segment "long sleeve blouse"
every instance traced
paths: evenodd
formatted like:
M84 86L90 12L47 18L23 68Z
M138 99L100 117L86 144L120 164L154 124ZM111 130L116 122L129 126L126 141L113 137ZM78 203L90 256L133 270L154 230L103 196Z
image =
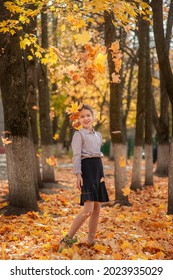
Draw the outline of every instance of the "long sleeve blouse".
M103 154L100 149L101 149L102 141L102 137L101 133L97 132L94 130L91 131L87 129L83 128L82 127L79 131L75 131L74 135L73 136L71 146L72 146L73 154L73 173L75 174L82 173L81 168L81 160L85 158L100 157L104 156L103 155Z

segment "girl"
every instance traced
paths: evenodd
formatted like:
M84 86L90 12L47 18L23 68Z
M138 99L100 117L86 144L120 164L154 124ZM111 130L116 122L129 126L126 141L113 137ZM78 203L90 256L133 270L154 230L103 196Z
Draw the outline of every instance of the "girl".
M63 247L70 246L77 241L73 237L78 230L87 218L90 217L89 222L88 242L90 245L94 244L94 240L98 224L101 205L101 202L105 202L109 201L104 179L103 168L101 158L103 155L100 150L102 142L102 138L101 134L93 130L94 115L93 111L91 107L87 105L83 105L81 109L79 109L79 115L78 119L82 127L79 131L75 131L72 141L73 159L73 171L76 176L76 183L77 187L81 192L80 205L84 205L83 210L78 215L75 219L68 233L65 238L60 241L60 246L59 250L62 251Z

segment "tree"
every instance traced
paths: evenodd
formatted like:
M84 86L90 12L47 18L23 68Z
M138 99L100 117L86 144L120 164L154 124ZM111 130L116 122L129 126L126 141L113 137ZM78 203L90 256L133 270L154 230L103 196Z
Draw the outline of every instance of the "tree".
M50 118L50 103L49 88L48 84L47 67L48 66L44 65L40 62L38 66L38 79L39 99L39 103L40 125L41 138L42 156L42 178L43 182L53 182L55 181L54 174L54 170L53 166L48 165L45 158L49 158L51 156L52 150L53 139L51 123ZM48 41L47 20L47 15L44 11L41 14L41 28L42 32L41 37L41 43L43 48L48 48Z
M145 184L146 186L153 185L153 153L152 134L152 88L151 81L152 83L151 75L150 48L150 41L149 22L146 27L146 82L145 103Z
M132 177L131 189L136 190L137 188L141 188L141 165L142 157L143 141L144 137L143 133L144 129L145 111L145 102L146 80L146 49L147 45L146 42L147 22L143 19L140 17L138 22L139 26L138 34L139 42L139 57L138 78L138 88L137 105L136 122L135 143L133 162Z
M117 40L116 31L115 27L113 23L114 17L113 13L109 13L106 11L104 12L105 26L105 44L107 48L108 54L108 59L110 86L110 131L112 143L113 143L115 171L114 175L115 181L115 189L116 199L115 203L118 203L122 205L131 205L128 200L128 196L124 196L122 189L126 187L127 183L126 166L126 148L125 139L123 134L122 117L122 87L120 83L112 83L112 76L115 71L115 66L112 55L112 44Z
M9 33L4 33L0 32L0 48L1 52L0 69L0 83L4 112L4 117L6 136L8 139L4 140L6 144L7 167L9 186L9 198L10 206L15 207L14 212L16 211L16 208L22 208L29 211L37 211L38 209L36 197L36 185L33 167L33 145L29 120L29 117L26 100L26 90L24 66L19 41L19 34L15 33L13 36ZM7 1L4 0L0 2L0 21L7 20L11 16L4 5Z
M158 58L160 71L163 77L165 85L165 87L171 103L172 111L173 113L173 76L170 63L169 56L166 45L166 39L164 35L163 20L163 1L161 0L155 1L157 0L152 0L151 4L153 12L153 26L155 41ZM170 149L168 176L168 214L173 214L173 142L171 142ZM172 9L173 4L172 0L170 4L170 9Z

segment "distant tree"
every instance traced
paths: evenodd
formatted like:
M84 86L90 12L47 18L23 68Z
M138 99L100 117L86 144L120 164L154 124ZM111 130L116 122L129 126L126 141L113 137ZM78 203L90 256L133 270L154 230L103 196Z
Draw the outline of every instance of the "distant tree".
M126 164L126 145L124 136L123 132L122 117L122 87L121 83L112 83L112 75L115 71L115 65L112 59L111 48L112 43L114 43L117 39L116 31L115 27L113 23L114 17L113 13L109 13L106 11L104 12L105 26L105 44L107 48L108 54L109 78L110 76L110 130L111 138L113 146L114 154L115 174L114 172L115 184L115 203L118 203L122 205L131 205L128 200L128 196L124 196L122 189L126 187L127 183Z
M147 42L146 38L147 26L147 22L141 17L139 17L138 25L139 52L139 56L138 77L138 83L137 104L136 123L135 140L135 144L133 162L132 176L131 189L135 190L139 188L141 188L141 170L142 156L142 152L144 141L144 131L145 109L145 103L146 81L146 54Z
M52 132L52 128L50 118L50 97L48 81L47 66L42 64L41 61L38 65L38 79L39 99L39 103L40 125L41 139L42 157L41 155L42 161L42 178L43 182L54 182L55 180L54 174L54 170L53 166L51 166L46 162L46 158L48 158L53 155L52 154L53 137ZM48 40L47 19L47 13L43 12L41 14L41 45L44 49L48 48Z
M164 81L166 90L169 97L169 99L171 103L172 113L173 111L173 75L170 62L169 55L167 48L167 44L164 32L163 21L163 1L161 0L152 0L151 4L153 12L153 26L155 41L159 64L160 71ZM168 174L168 214L173 214L173 142L171 142L170 149L169 163ZM173 7L173 3L171 0L170 4L170 8L172 11Z
M153 185L153 153L152 132L152 125L153 127L152 120L152 104L153 106L152 99L152 84L151 71L150 50L150 39L149 22L146 27L146 82L145 103L145 184L146 186Z

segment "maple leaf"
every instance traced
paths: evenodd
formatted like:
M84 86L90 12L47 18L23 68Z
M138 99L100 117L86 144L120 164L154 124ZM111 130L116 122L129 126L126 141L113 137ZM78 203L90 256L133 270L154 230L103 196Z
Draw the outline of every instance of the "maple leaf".
M103 73L105 70L105 63L107 56L106 54L99 53L95 59L94 62L94 64L97 69L100 73Z
M59 134L56 133L53 138L54 140L58 140L59 138Z
M67 107L66 110L67 113L70 114L78 112L79 107L78 102L73 102L72 100L71 107Z
M119 50L120 45L119 47L119 41L116 41L112 43L110 48L108 49L110 49L114 52L112 53L117 53Z
M112 73L111 77L112 75L112 81L110 82L115 83L120 83L121 82L120 77L120 75L115 73L116 72Z
M46 158L46 162L51 166L52 166L56 167L57 161L56 163L56 158L53 156L48 157L50 158Z
M83 45L87 44L90 40L91 39L91 35L88 31L84 31L80 34L75 35L75 40L77 45L83 44L81 45Z
M130 193L130 188L127 184L127 186L125 186L122 190L124 196L128 196Z
M10 138L6 137L8 138L1 137L2 141L4 145L8 145L12 143L12 141L8 139Z

